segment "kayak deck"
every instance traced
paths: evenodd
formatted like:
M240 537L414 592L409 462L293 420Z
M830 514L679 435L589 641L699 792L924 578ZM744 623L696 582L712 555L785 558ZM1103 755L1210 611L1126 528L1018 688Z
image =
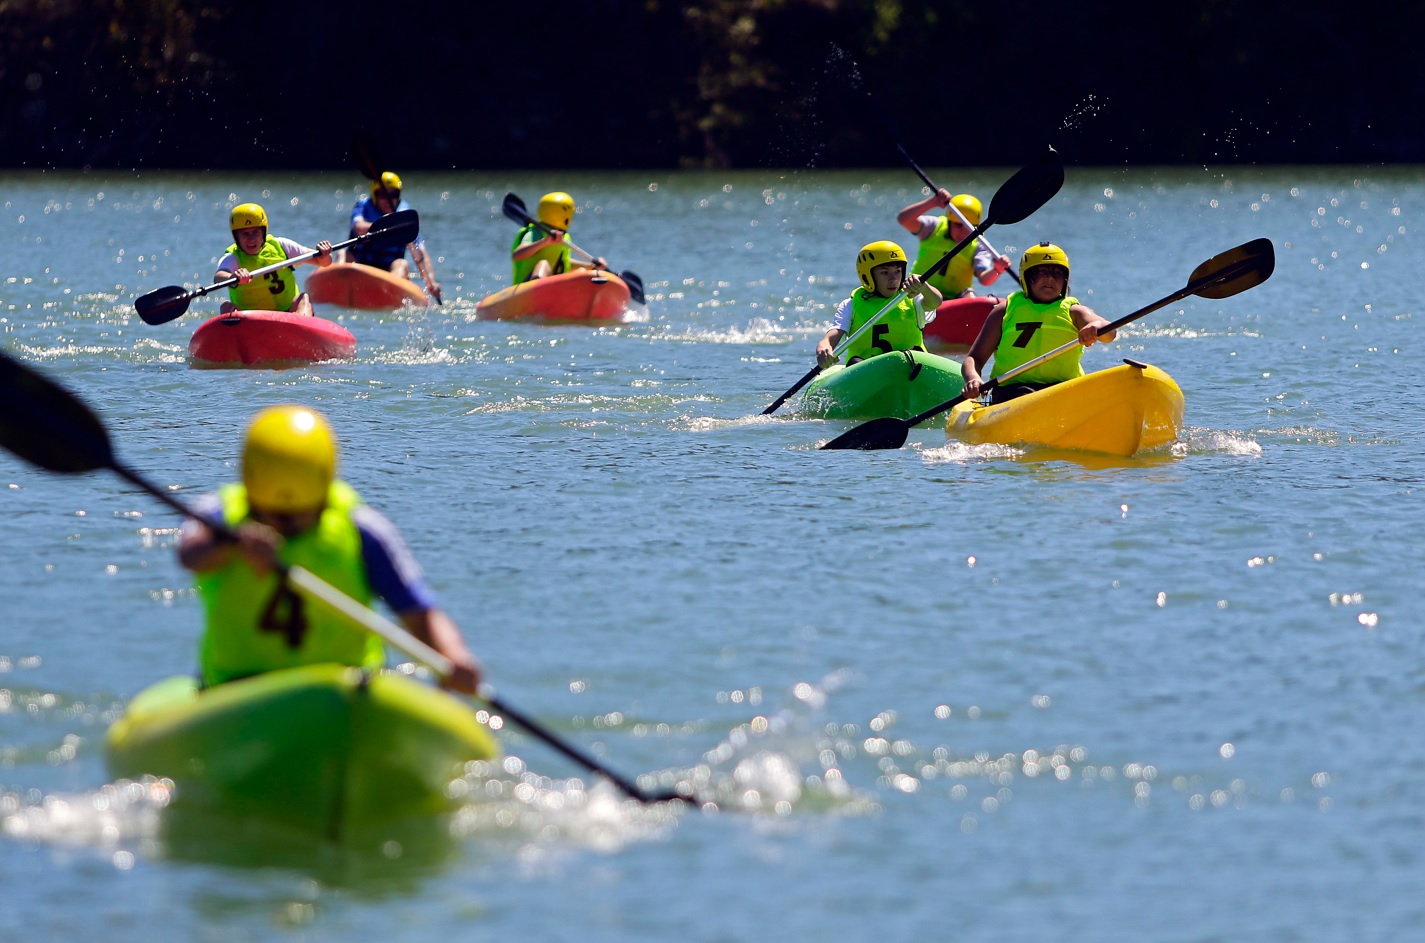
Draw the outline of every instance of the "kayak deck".
M162 680L139 693L106 735L106 758L112 776L134 779L147 774L174 780L178 804L235 818L252 818L337 841L351 833L451 810L447 789L465 762L498 757L499 745L468 703L395 672L370 673L341 665L323 664L275 671L200 691L194 678L183 676Z
M1167 373L1149 364L1126 360L1124 364L1057 384L1002 403L986 406L969 400L951 409L946 425L947 437L967 443L1025 444L1055 449L1086 451L1124 457L1165 446L1179 439L1183 425L1184 401L1182 391Z
M825 369L809 383L799 411L802 415L815 418L861 420L890 417L906 419L958 396L964 387L960 363L952 359L921 351L897 351L871 357L850 366L835 364Z
M356 339L345 327L322 318L277 311L238 311L227 315L220 315L203 322L195 331L189 343L189 358L194 367L211 368L258 367L280 368L328 360L349 359L355 355Z
M382 310L398 308L405 303L427 307L429 301L422 289L409 279L400 277L388 271L361 263L347 262L313 270L306 280L306 290L314 303L366 310Z
M628 308L631 295L628 285L617 275L609 271L579 268L572 271L516 284L484 298L476 306L477 318L483 320L522 320L546 323L607 323L619 321Z

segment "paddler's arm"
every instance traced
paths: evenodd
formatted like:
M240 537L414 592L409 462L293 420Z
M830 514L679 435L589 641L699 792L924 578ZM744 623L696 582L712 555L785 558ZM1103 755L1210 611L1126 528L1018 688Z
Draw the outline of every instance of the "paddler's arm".
M214 530L198 519L191 518L182 525L177 551L180 565L195 573L208 573L228 565L237 555L241 555L259 575L264 575L274 568L282 542L281 536L272 528L251 520L242 522L237 528L238 543L220 539Z
M824 368L836 362L837 357L834 351L836 347L845 336L846 332L838 327L832 326L818 343L816 349L816 356L819 365Z
M934 208L948 208L951 201L951 194L942 187L924 200L908 205L897 214L897 221L903 228L920 238L922 230L921 216Z
M978 397L984 381L979 373L988 363L998 346L1001 338L1003 318L1007 302L1000 300L991 310L974 342L962 362L962 375L965 380L964 394L969 398Z
M413 260L418 272L426 282L427 289L439 302L441 299L441 288L435 277L431 256L424 248L423 242L418 241L410 245Z
M543 238L527 242L523 242L512 251L512 260L517 261L522 261L542 250L560 243L563 237L563 231L555 230ZM531 233L542 231L535 228Z
M312 252L318 253L313 257L303 260L303 264L309 264L324 268L330 266L333 261L333 254L332 243L328 240L323 240L317 243L315 248L310 248L283 237L278 237L278 241L286 253L289 259Z
M481 672L479 663L468 649L457 626L439 607L434 592L427 582L418 562L393 524L378 512L366 505L359 505L352 514L361 538L361 551L369 585L386 603L411 633L449 659L452 664L452 675L442 680L442 685L468 694L475 694Z
M1096 342L1112 342L1116 337L1116 330L1109 331L1100 336L1097 332L1099 328L1111 323L1086 306L1077 304L1072 307L1070 312L1075 324L1079 329L1079 339L1081 344L1087 348Z
M465 644L462 634L451 618L440 609L416 609L400 613L399 618L411 634L444 655L451 663L452 671L449 677L442 679L442 686L471 695L476 694L482 676L481 665Z

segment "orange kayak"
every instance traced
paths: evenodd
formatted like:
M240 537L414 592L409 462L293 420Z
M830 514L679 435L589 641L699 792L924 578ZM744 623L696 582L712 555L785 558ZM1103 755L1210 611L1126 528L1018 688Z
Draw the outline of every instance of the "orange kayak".
M349 308L373 310L398 308L405 302L424 307L430 303L421 288L409 279L399 277L387 271L360 263L349 262L316 269L306 278L306 290L314 303L335 305Z
M476 307L477 318L484 320L513 319L549 322L590 323L595 322L616 322L627 309L630 298L629 286L613 272L579 268L573 271L513 285L481 300Z
M277 368L327 360L349 359L355 355L356 339L345 327L319 317L272 311L239 311L229 315L220 315L207 320L196 329L190 341L189 355L194 367L256 367Z
M954 347L966 348L972 345L989 313L999 299L992 296L983 297L973 296L945 301L936 310L936 318L926 325L923 332L927 347L933 348Z

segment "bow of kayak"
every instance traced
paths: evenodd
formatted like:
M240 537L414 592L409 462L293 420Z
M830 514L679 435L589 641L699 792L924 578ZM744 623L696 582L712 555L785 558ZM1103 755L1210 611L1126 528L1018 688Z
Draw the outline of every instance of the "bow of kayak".
M106 735L106 759L112 776L133 779L147 774L175 781L176 804L232 818L254 817L264 823L332 840L395 823L450 811L449 787L466 762L499 757L499 745L468 703L400 674L322 664L269 672L200 691L193 677L166 678L139 693Z
M579 268L572 271L516 284L484 298L476 306L477 319L486 320L523 320L550 323L616 323L627 310L631 296L628 285L617 275L608 271Z
M315 269L307 276L306 290L314 303L335 305L354 309L379 310L398 308L404 303L427 307L429 301L422 289L409 279L400 277L388 271L360 263L348 262Z
M871 357L849 366L831 365L808 384L799 412L806 417L861 420L889 417L907 419L959 395L965 385L958 361L922 351L897 351Z
M210 368L255 367L280 368L328 360L349 359L355 355L356 339L345 327L319 317L272 311L239 311L209 319L196 328L189 345L189 356L194 366Z
M1182 391L1167 373L1151 365L1129 360L1122 365L1075 378L1002 403L986 406L970 400L951 409L946 425L948 438L971 444L1023 444L1055 449L1086 451L1126 457L1168 445L1179 438L1183 426L1184 402Z

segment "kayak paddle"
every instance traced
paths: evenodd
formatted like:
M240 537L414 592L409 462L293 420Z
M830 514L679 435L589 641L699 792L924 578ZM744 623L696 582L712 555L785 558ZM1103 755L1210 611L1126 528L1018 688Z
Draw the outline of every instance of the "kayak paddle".
M989 226L1000 222L1010 224L1022 221L1042 206L1058 192L1064 182L1064 170L1058 154L1051 146L1045 153L1017 172L999 188L992 198L990 208L983 221L925 272L921 277L928 278L943 270L953 257L975 241ZM764 416L773 412L824 369L818 364L761 412ZM893 306L900 303L907 295L904 291L892 298L886 306L857 331L863 330ZM838 356L855 334L836 349Z
M1190 295L1213 299L1223 299L1249 289L1267 280L1274 270L1274 250L1270 239L1259 238L1210 258L1195 269L1185 287L1149 305L1097 329L1097 334L1101 336ZM822 449L896 449L904 445L911 428L971 398L963 394L908 419L882 417L859 425L821 446ZM1077 346L1079 342L1075 339L986 382L981 388L981 394Z
M189 507L117 459L105 427L93 411L76 396L32 368L0 350L0 445L32 464L54 473L77 474L106 469L115 473L184 516L195 518L226 540L237 540L236 534L225 524L197 517ZM354 600L303 567L279 564L279 572L286 581L304 594L346 616L445 679L453 672L450 660L399 625ZM497 712L511 719L537 738L590 771L605 776L627 795L644 803L677 800L687 802L697 801L672 791L650 794L502 701L489 686L482 684L477 695Z
M154 290L136 299L135 307L143 322L152 325L165 324L185 314L191 301L218 289L238 285L238 278L234 276L194 290L175 285ZM413 241L419 234L419 218L415 210L404 210L381 218L364 234L333 245L333 251L369 240L379 244ZM319 255L313 250L254 271L249 274L254 278L297 265Z
M531 225L548 234L552 234L553 229L530 216L524 203L518 196L512 193L507 193L502 203L502 212L508 218L523 225ZM643 283L640 277L632 271L624 271L617 274L628 285L632 300L641 305L646 303ZM570 242L566 242L572 250L585 260L591 262L595 259L591 254Z

